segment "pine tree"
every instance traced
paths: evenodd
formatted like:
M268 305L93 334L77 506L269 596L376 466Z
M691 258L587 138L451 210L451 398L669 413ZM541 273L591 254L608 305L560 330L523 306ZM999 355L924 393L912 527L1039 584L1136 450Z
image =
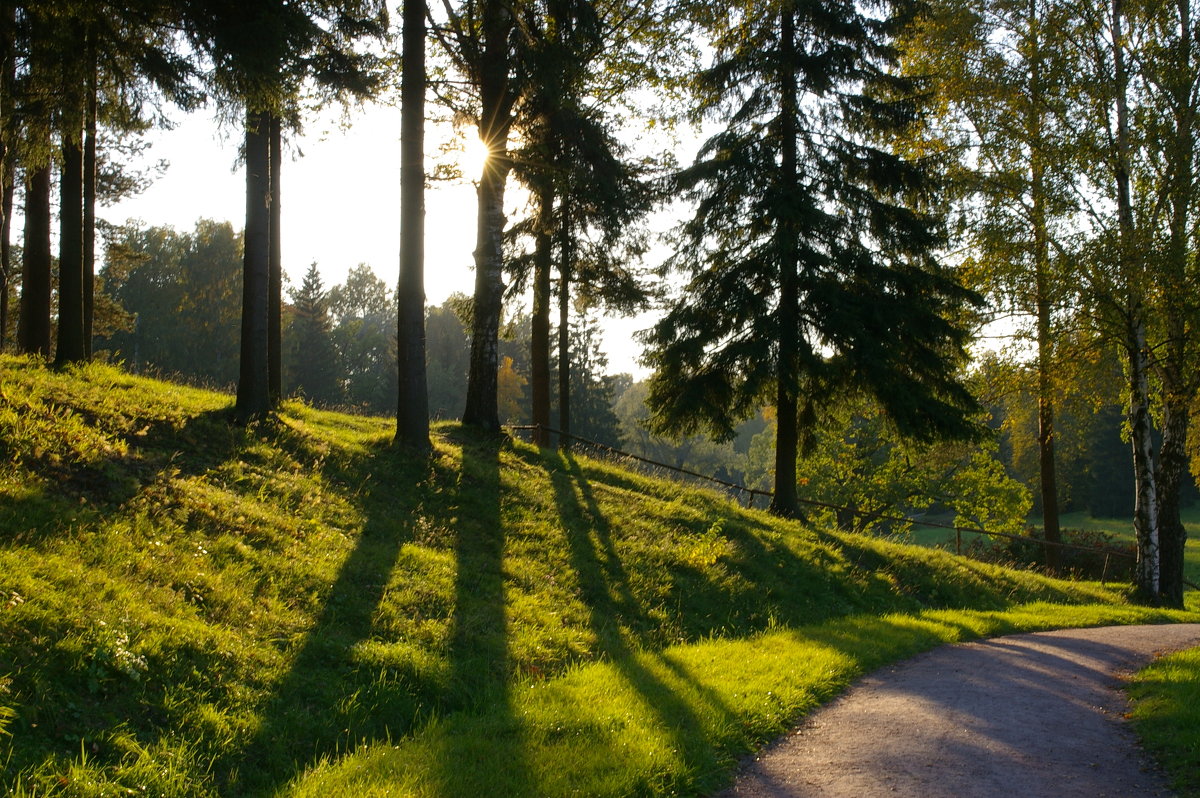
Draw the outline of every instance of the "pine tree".
M292 374L297 392L317 404L336 405L345 399L333 341L328 302L316 262L310 265L299 288L292 296L294 318L292 324Z
M719 439L732 436L735 423L770 402L777 413L774 513L798 515L796 464L802 438L811 441L816 408L838 393L860 390L877 398L900 433L916 437L971 436L973 400L954 375L966 336L950 319L972 297L935 262L931 253L940 241L936 220L919 209L934 198L927 172L881 144L913 123L918 112L912 84L894 75L891 40L909 8L894 2L870 17L856 4L826 1L798 3L787 0L776 5L752 4L734 14L715 33L716 64L702 75L702 111L723 111L727 127L707 142L694 165L678 175L677 188L697 204L694 217L681 228L674 262L691 280L648 338L653 375L649 397L657 430L691 435L705 427Z

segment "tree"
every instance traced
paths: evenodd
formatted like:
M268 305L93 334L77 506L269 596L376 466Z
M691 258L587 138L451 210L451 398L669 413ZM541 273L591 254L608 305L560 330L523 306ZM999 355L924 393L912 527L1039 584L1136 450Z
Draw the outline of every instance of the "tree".
M397 362L395 349L397 313L395 296L367 264L360 264L349 272L344 283L329 290L329 303L335 322L333 337L345 380L345 399L353 405L381 414L392 412L397 402Z
M265 415L272 408L272 382L277 380L280 364L277 345L280 303L277 294L282 280L272 276L272 236L278 236L278 223L271 232L272 160L279 164L278 122L293 109L301 84L310 77L329 94L367 96L377 87L377 75L369 68L375 59L352 49L357 38L381 34L386 25L386 11L374 1L248 4L224 0L184 9L186 28L193 45L208 55L214 64L213 88L223 100L242 106L244 116L247 186L241 366L236 407L237 416L244 421Z
M242 237L229 223L199 220L189 233L162 227L142 228L132 225L109 231L97 305L102 308L109 299L128 314L128 322L109 332L101 343L135 370L152 370L225 386L233 384L237 377L238 330Z
M615 399L612 382L606 373L609 358L601 349L602 344L598 322L584 315L578 322L571 324L568 333L570 344L567 361L573 366L567 372L568 391L565 397L572 411L568 426L573 429L561 429L565 432L612 446L620 444L620 422L613 410ZM561 378L565 364L560 356L555 365ZM560 419L563 415L563 397L560 392L559 407Z
M427 3L405 0L403 7L403 26L401 136L401 240L400 275L397 290L398 324L398 394L395 441L422 451L429 450L429 404L426 368L424 270L424 138L426 81L425 48Z
M469 327L460 315L470 303L469 297L456 293L440 306L427 308L425 325L427 340L426 355L428 382L429 412L432 419L449 419L457 416L465 400L465 388L469 366L470 345L467 331Z
M1195 297L1200 286L1194 232L1200 204L1196 181L1196 130L1200 113L1200 51L1190 1L1128 5L1118 0L1109 5L1077 5L1072 40L1077 46L1076 131L1081 191L1104 198L1089 204L1083 220L1090 238L1076 261L1083 302L1098 333L1123 353L1128 398L1126 422L1133 455L1135 507L1134 524L1139 556L1135 582L1139 597L1150 602L1182 606L1184 530L1179 518L1190 410L1198 389L1196 332L1200 309ZM1154 411L1158 404L1162 442L1155 454Z
M307 271L300 287L292 296L294 319L292 323L292 363L291 376L297 391L315 403L327 406L340 404L344 398L340 371L332 336L332 328L327 299L315 261Z
M930 254L939 242L936 220L919 208L934 198L926 171L879 143L908 129L918 114L911 83L889 72L895 54L889 42L908 10L904 3L887 4L888 17L870 19L856 7L782 3L769 8L747 8L715 31L716 64L702 76L702 111L728 107L726 128L707 142L695 164L678 175L675 186L697 204L694 217L681 228L674 264L688 275L690 282L649 336L648 363L655 368L649 396L657 431L691 435L704 427L721 439L732 435L735 421L750 416L771 394L777 417L774 513L798 515L796 468L802 434L809 441L818 406L850 388L876 397L900 432L921 439L977 435L969 414L975 403L954 374L966 336L952 319L972 298Z
M906 66L931 77L939 100L934 135L938 146L954 156L962 238L970 250L970 269L979 289L987 293L1000 311L1030 318L1036 378L1039 493L1045 539L1059 542L1055 415L1056 377L1069 362L1056 354L1055 343L1071 291L1059 257L1075 205L1066 126L1070 64L1065 39L1054 32L1063 30L1070 15L1065 4L1053 0L971 3L941 0L905 38ZM1047 548L1047 562L1054 567L1059 549Z
M476 273L473 301L470 363L463 422L488 430L499 430L497 398L498 339L504 292L503 271L504 200L507 177L512 165L508 150L514 111L522 89L514 73L516 49L520 40L516 33L516 7L501 0L467 0L455 8L445 3L446 21L432 30L444 53L469 85L469 99L457 109L473 122L489 154L477 185L476 248L474 254Z
M615 134L618 124L612 109L634 81L663 83L651 65L674 49L659 37L669 25L654 4L579 2L575 0L550 0L527 4L521 28L528 40L522 63L529 89L516 122L523 142L514 155L514 174L531 190L530 216L510 230L512 239L531 238L534 250L511 259L517 288L532 277L531 401L536 443L549 444L544 428L550 425L550 336L554 261L558 261L558 297L559 429L570 433L570 307L576 298L620 312L644 308L648 292L628 264L640 256L644 238L628 229L651 205L651 192L640 167L634 164Z

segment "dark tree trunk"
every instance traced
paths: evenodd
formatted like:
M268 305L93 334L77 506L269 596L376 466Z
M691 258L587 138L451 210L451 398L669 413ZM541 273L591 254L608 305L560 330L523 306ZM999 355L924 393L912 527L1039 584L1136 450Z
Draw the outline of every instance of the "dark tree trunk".
M498 349L497 344L503 297L503 235L505 224L503 203L508 170L507 142L511 125L512 102L508 78L510 68L508 50L512 19L507 5L497 0L486 0L482 13L484 51L477 79L481 97L479 127L480 136L490 153L478 186L477 245L474 254L476 269L473 309L473 323L466 405L463 416L463 422L492 432L500 429L497 398Z
M267 332L268 386L269 400L272 408L277 407L282 399L282 276L281 249L281 197L282 125L281 120L276 114L269 114L269 245L268 268L269 274L268 297L268 325Z
M571 371L569 325L573 254L570 217L568 200L565 195L562 200L562 211L560 251L560 258L558 352L559 422L560 433L558 444L562 450L570 449L571 417L570 376Z
M425 298L424 283L424 141L426 77L424 56L426 3L407 0L403 5L403 55L401 124L400 271L397 292L398 316L398 391L395 442L424 451L430 449L424 313Z
M549 434L545 429L550 426L550 335L552 247L552 220L554 204L553 182L546 178L546 183L540 188L538 200L539 217L535 240L531 332L531 414L534 430L534 444L543 447L549 446Z
M239 378L236 403L236 416L243 422L267 415L270 409L268 374L268 326L270 238L270 125L268 113L247 111L246 128L246 218L244 238L243 293Z
M15 158L10 136L15 132L10 123L13 105L12 95L15 83L15 62L11 32L16 9L5 13L4 24L0 28L0 351L6 350L8 344L10 279L12 275L11 248L11 222L15 196Z
M0 352L8 347L8 334L10 323L10 280L12 273L11 244L11 225L15 194L14 160L9 152L0 163L3 169L3 178L0 182L0 244Z
M19 351L28 354L37 354L49 358L51 350L51 248L50 239L51 217L50 207L51 179L49 163L29 173L26 189L25 220L23 247L23 267L19 321L17 339Z
M90 360L93 354L93 338L95 303L95 248L97 185L97 119L98 109L97 68L94 42L89 32L88 41L88 79L83 164L83 243L82 250L84 283L83 326L85 357Z
M78 142L65 133L62 146L62 167L60 177L60 249L59 266L57 343L55 365L61 365L85 360L84 327L83 218L83 154Z
M784 517L795 517L799 515L797 488L798 426L798 313L799 309L798 256L796 238L786 212L778 225L776 246L780 272L780 291L778 312L778 354L776 394L777 428L774 494L770 507L771 512ZM793 190L798 182L798 156L796 136L796 116L798 112L798 87L794 69L795 51L794 10L786 4L780 15L781 22L780 85L781 92L780 125L781 150L780 183L787 190Z
M11 223L15 186L13 149L9 137L15 132L10 124L12 114L15 79L15 61L14 44L11 32L15 27L16 5L4 12L3 21L0 25L0 352L7 348L8 340L10 279L12 274L11 267Z

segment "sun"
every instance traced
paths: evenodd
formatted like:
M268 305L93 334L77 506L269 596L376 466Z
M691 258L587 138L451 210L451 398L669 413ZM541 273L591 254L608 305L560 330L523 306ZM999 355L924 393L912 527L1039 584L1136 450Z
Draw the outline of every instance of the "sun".
M457 164L465 180L473 181L480 180L489 155L488 149L482 140L473 134L467 134L460 139L461 148L457 158Z

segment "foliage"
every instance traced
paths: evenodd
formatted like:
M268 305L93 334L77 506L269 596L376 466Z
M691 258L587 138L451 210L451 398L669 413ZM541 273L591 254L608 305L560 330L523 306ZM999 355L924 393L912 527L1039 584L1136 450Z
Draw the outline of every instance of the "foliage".
M240 310L241 237L228 222L198 221L192 232L178 232L168 227L142 228L134 223L108 232L102 290L133 318L128 329L114 331L101 344L134 369L151 369L157 373L175 374L223 385L232 383L236 378Z
M829 407L820 417L812 449L800 458L797 469L802 499L846 507L847 511L805 507L806 514L846 528L863 531L904 533L910 525L894 518L918 516L928 511L953 513L953 524L1012 534L1021 533L1031 504L1028 491L1009 477L996 455L998 446L988 442L972 445L947 441L925 444L903 438L889 425L885 412L874 402L863 399ZM773 422L752 441L748 481L751 487L765 488L771 482Z
M437 427L433 459L396 457L390 421L328 413L288 401L277 419L242 428L229 424L231 397L131 376L107 365L50 372L27 360L4 358L0 372L0 420L5 450L0 475L0 672L10 676L0 703L14 710L2 787L51 794L89 783L96 792L142 788L163 796L261 794L282 789L311 765L401 745L406 751L436 739L472 745L476 732L442 738L442 729L481 722L512 763L541 748L512 747L512 731L525 728L568 757L622 748L659 751L672 716L609 724L595 696L630 689L663 699L689 694L671 715L687 718L710 678L707 662L744 662L762 686L745 699L721 692L739 708L732 724L697 724L681 758L612 756L583 789L593 795L633 783L683 786L701 777L686 762L722 762L790 720L801 704L777 705L781 658L809 650L789 643L805 624L818 636L870 626L872 647L880 635L867 619L824 628L832 618L959 607L1000 610L1024 601L1113 602L1114 591L959 561L945 554L804 527L740 509L713 494L629 473L611 465L475 435L455 424ZM1029 611L1023 623L1034 623L1152 617L1112 605L1105 608ZM423 763L472 777L484 772L465 751L445 751ZM536 726L522 727L503 714L527 699L537 700Z
M1057 559L1057 566L1063 573L1079 579L1100 580L1108 582L1128 582L1132 580L1136 553L1134 545L1102 530L1063 528L1061 543L1086 549L1061 549ZM1030 529L1022 538L1015 539L976 537L964 550L972 558L1004 565L1045 568L1049 565L1047 547ZM1115 556L1107 552L1121 552Z

